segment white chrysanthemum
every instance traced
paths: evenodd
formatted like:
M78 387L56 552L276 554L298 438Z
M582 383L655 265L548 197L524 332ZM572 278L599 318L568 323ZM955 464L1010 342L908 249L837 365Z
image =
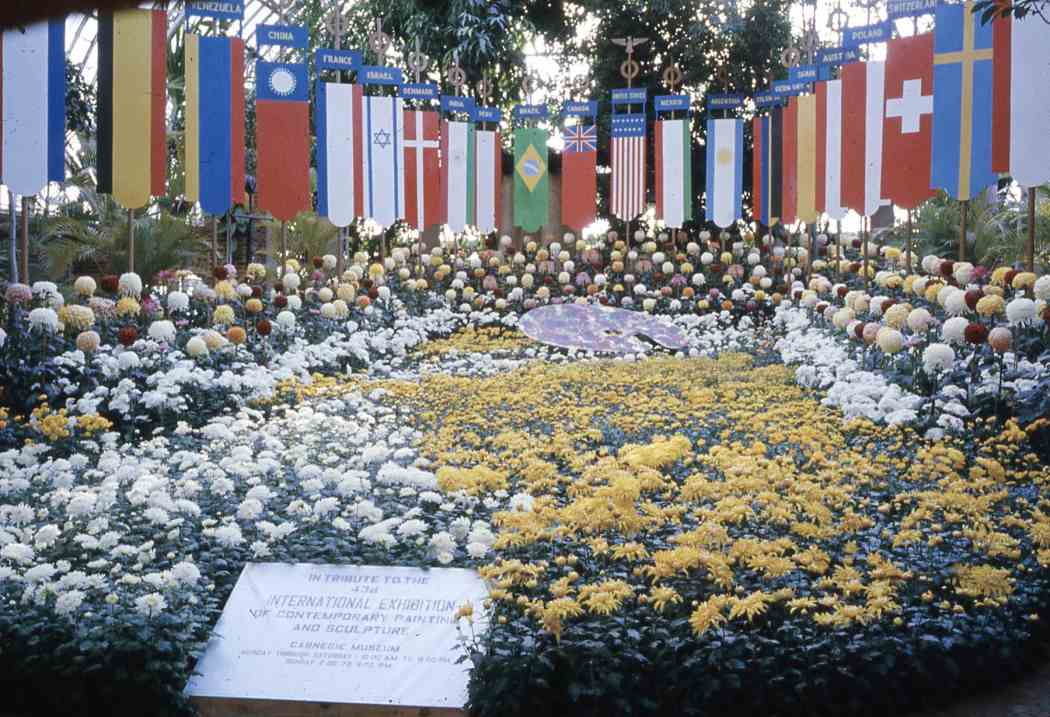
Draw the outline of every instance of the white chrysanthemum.
M965 340L965 331L970 322L964 317L955 316L946 320L943 325L941 333L944 341L949 344L962 344Z
M946 344L940 343L932 343L924 350L922 358L924 371L928 374L935 374L940 372L949 370L953 367L955 359L955 353L953 349Z
M928 255L922 258L921 266L927 274L932 274L937 273L941 260L940 258L934 255Z
M85 592L75 589L69 590L59 595L55 604L55 612L60 615L64 616L68 616L77 611L80 607L85 597Z
M295 328L296 320L295 315L290 311L284 310L277 315L276 320L279 326L286 331L290 331Z
M186 293L179 291L172 291L167 294L166 301L167 309L171 312L179 312L188 309L189 305L189 297Z
M185 346L185 351L187 355L194 358L204 356L209 353L208 347L205 341L201 337L195 336L188 340Z
M142 287L142 281L139 275L133 272L123 273L119 278L118 283L119 293L124 296L132 296L137 298L141 295Z
M1041 277L1035 281L1033 288L1035 298L1042 301L1050 301L1050 274Z
M244 539L240 527L236 524L227 524L219 527L215 529L213 535L216 541L221 545L225 547L234 547L243 543Z
M174 343L176 336L176 329L173 323L168 320L159 320L152 322L148 330L148 335L155 341L169 343Z
M1025 325L1029 324L1036 318L1037 312L1035 301L1022 297L1014 299L1007 304L1006 309L1006 315L1008 320L1011 325Z
M903 345L903 336L900 331L889 327L883 327L876 333L876 343L883 352L889 354L894 354L900 351Z
M948 295L943 304L947 314L951 316L961 316L966 315L970 311L966 301L966 293L963 291L954 287L949 287L954 290Z
M920 333L926 331L932 324L934 320L931 314L925 308L916 308L909 313L907 319L907 323L909 327L913 332Z
M59 331L60 324L57 313L53 309L45 307L39 307L30 311L28 318L32 328L53 333Z
M291 311L297 311L301 310L302 306L302 299L297 295L292 295L287 297L287 309Z
M850 321L854 320L855 316L853 311L848 308L843 308L836 310L832 317L832 322L835 327L841 330L845 328Z
M181 561L172 567L170 573L171 579L175 582L184 585L195 585L199 580L201 576L200 571L194 563L186 561Z
M301 281L300 277L296 274L288 271L282 278L282 284L286 291L290 292L295 291L299 288Z
M957 282L962 286L969 284L973 277L974 265L968 262L956 262L953 267L953 275Z
M418 519L411 519L402 523L397 529L398 536L407 537L413 537L421 534L426 530L427 526L425 521Z
M167 605L166 601L162 595L156 592L154 592L140 597L135 600L135 605L136 609L139 613L150 617L154 616L165 609Z
M89 276L79 276L74 283L74 288L79 295L87 297L93 296L97 288L97 284L93 278Z

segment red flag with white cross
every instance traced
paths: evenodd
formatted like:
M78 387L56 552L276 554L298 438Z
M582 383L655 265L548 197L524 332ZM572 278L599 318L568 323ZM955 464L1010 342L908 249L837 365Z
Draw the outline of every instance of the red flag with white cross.
M912 209L934 195L931 184L934 37L932 32L889 41L885 66L885 108L883 125L882 170L882 195L901 208Z

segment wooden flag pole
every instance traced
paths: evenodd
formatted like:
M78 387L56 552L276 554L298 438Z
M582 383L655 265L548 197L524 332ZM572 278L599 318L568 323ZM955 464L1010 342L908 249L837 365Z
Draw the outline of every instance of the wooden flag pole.
M907 272L910 274L912 270L912 248L913 226L913 210L909 209L907 211L906 236L906 262Z
M9 257L11 277L11 283L19 283L20 279L19 273L18 250L16 201L14 193L8 190L9 213Z
M134 233L134 209L128 209L128 238L129 242L128 255L128 271L133 273L135 270L135 256Z
M614 38L612 42L623 47L628 58L621 64L619 70L621 75L627 82L628 89L633 88L633 79L637 77L640 72L640 65L633 57L634 51L636 47L647 42L649 38L638 38L630 36L623 38ZM626 221L626 246L629 251L632 244L631 220L629 217ZM631 104L628 100L627 107L627 114L632 114Z
M287 272L287 230L286 221L281 221L281 259L282 257L281 266L281 279Z
M342 0L335 0L330 23L330 29L332 33L336 50L342 50ZM345 269L345 256L347 245L348 227L341 227L338 232L336 273L340 282ZM336 70L336 81L341 83L343 78L343 71ZM415 82L419 82L418 75Z
M227 211L225 218L225 236L226 250L225 248L226 263L232 264L236 263L235 253L233 249L233 212L232 208ZM250 262L250 258L246 256L246 264Z
M1031 186L1028 190L1028 211L1027 234L1025 245L1025 266L1027 271L1032 272L1035 270L1035 256L1036 216L1036 188Z
M965 200L960 202L961 210L959 248L959 261L966 261L967 255L967 228L969 201Z
M218 248L217 244L218 240L218 226L217 217L212 216L211 221L211 262L213 270L218 265Z
M31 211L31 198L23 196L21 200L22 204L21 227L20 245L21 279L23 283L29 284L29 219Z
M869 229L869 218L865 215L862 219L862 250L863 256L862 265L862 269L864 276L864 283L866 288L870 285L870 280L868 268L869 266L869 258L868 251L870 230Z

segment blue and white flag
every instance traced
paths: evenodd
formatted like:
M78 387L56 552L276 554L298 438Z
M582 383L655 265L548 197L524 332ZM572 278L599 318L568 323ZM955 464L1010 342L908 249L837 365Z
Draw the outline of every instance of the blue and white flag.
M959 5L939 4L936 9L934 48L932 148L932 168L931 187L943 189L956 200L969 200L998 179L992 168L993 61L993 36L991 24L982 24L980 14L972 14L972 2Z
M0 157L0 181L16 194L29 196L38 193L51 181L64 182L65 106L65 90L64 17L31 25L23 29L15 28L2 32L0 59L0 74L2 78L2 117L0 123L2 138L2 153Z
M363 112L354 119L362 124L361 145L359 155L364 203L362 216L386 227L405 217L403 144L404 140L403 113L403 100L397 97L377 96L364 96L363 101Z
M739 119L709 119L707 127L706 166L706 196L707 202L706 213L707 219L720 227L728 227L742 217L742 208L741 204L743 172L743 121Z

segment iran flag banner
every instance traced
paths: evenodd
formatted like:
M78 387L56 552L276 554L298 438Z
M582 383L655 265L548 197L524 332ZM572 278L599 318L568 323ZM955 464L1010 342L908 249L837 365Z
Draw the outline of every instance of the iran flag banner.
M442 155L444 162L442 168L442 196L445 208L445 222L453 232L461 232L469 225L474 223L475 184L474 137L474 127L472 122L445 120L442 130Z
M432 111L404 110L404 139L405 219L410 226L421 231L431 226L443 223L440 194L437 188L441 174L438 149L440 144L440 113Z
M475 131L476 159L475 179L476 189L476 226L483 233L489 233L497 230L501 209L500 201L502 173L502 155L499 131L483 130L479 129Z
M2 99L0 162L0 180L16 195L34 195L42 190L49 181L63 182L65 169L65 78L64 17L19 28L14 28L0 33L0 79Z
M885 85L885 62L863 62L844 65L841 72L842 90L842 204L864 216L872 216L883 203L881 189L882 183L883 132Z
M743 172L743 121L739 119L709 119L707 127L706 172L707 218L720 227L728 227L742 217L741 204Z
M668 228L679 228L692 219L692 181L690 119L661 119L656 122L655 134L656 184L656 218L663 221ZM742 148L738 150L742 154Z
M1031 13L1022 18L1010 17L996 18L993 37L993 170L1008 173L1020 186L1033 187L1050 181L1050 89L1050 42L1047 25L1038 13Z
M405 217L404 172L403 145L404 138L403 115L403 99L383 96L368 96L363 99L363 113L354 119L361 127L362 145L359 149L358 164L361 168L362 188L364 203L362 217L371 219L384 228Z
M934 37L931 32L888 41L885 68L885 109L883 129L882 195L902 208L913 209L936 193L931 188L932 159L933 83Z
M360 150L362 126L360 120L363 98L361 85L317 82L315 119L317 127L317 169L318 213L337 227L347 227L363 210L363 185L360 163L355 160Z

